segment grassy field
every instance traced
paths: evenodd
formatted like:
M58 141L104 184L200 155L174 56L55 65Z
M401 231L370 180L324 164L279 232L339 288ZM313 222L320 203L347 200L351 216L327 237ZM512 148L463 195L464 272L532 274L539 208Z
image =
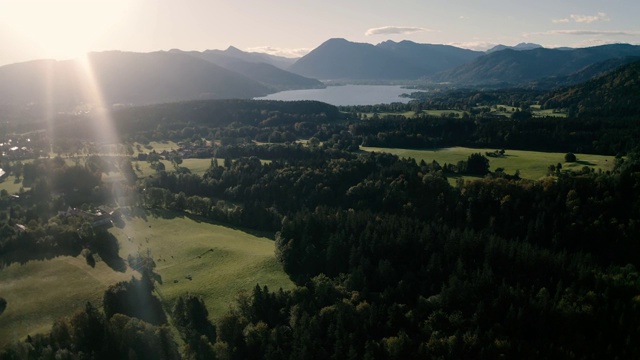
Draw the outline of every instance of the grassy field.
M134 144L134 157L139 153L136 149L137 145L140 145L143 153L148 153L154 150L159 153L165 150L167 151L176 150L179 148L179 145L172 141L168 141L160 142L153 141L148 144L150 148L145 147L145 145L138 143Z
M241 290L250 292L256 284L267 285L270 289L287 288L294 286L276 261L274 255L274 242L269 238L171 213L163 213L161 217L149 214L126 219L124 227L109 229L120 241L120 256L125 260L129 254L149 252L156 262L156 271L161 277L163 283L157 285L158 293L169 310L178 296L188 293L204 296L212 320L222 316ZM8 301L7 309L0 317L0 347L12 341L24 339L27 334L49 331L55 318L69 316L88 301L100 307L103 294L108 286L117 282L130 279L135 273L129 269L124 273L116 272L100 262L92 269L81 256L73 257L66 256L43 261L31 261L23 265L14 264L0 271L0 295ZM186 279L189 274L192 280Z
M574 163L564 163L564 153L558 153L514 150L506 150L505 156L500 158L489 158L491 171L501 167L509 174L513 174L516 170L520 170L520 177L528 179L539 179L547 175L549 165L562 164L564 170L579 170L586 166L605 171L613 168L615 158L611 156L606 156L582 154L576 154L578 161ZM386 148L360 147L365 151L388 152L406 158L413 158L417 161L425 160L426 162L437 161L441 166L445 163L455 164L461 160L465 160L473 153L492 152L496 149L475 149L460 147L444 148L432 150L414 150Z
M130 270L124 273L116 272L102 262L98 262L94 268L90 267L81 256L76 257L64 256L49 260L28 262L24 265L14 264L0 270L0 295L7 300L7 307L5 311L0 317L0 347L10 342L24 339L27 334L41 333L49 331L54 320L61 317L69 316L78 309L82 308L88 300L93 304L101 304L104 291L108 286L117 282L130 279L133 274Z
M4 180L4 181L0 183L0 190L4 189L8 191L9 194L15 194L19 192L20 187L22 187L22 181L18 182L15 181L15 177L12 175L8 175Z
M464 111L451 109L439 110L427 109L422 111L422 113L427 115L440 117L444 116L447 117L450 113L456 114L461 117ZM378 117L382 118L387 115L396 116L400 115L408 118L412 118L416 117L416 112L412 111L407 111L405 112L400 112L396 113L384 112L377 113ZM370 119L374 117L374 113L362 113L364 119Z
M208 170L211 165L211 159L205 158L207 159L189 158L187 159L183 159L183 163L180 166L188 168L191 172L195 174L202 175ZM217 159L218 165L224 165L224 159Z
M531 111L534 117L547 117L547 116L563 118L567 117L566 113L551 109L542 110L540 105L531 105ZM427 109L422 111L423 114L439 117L448 117L451 113L461 118L465 111L452 109L437 110L431 109ZM491 114L509 117L519 108L507 105L496 105L495 107L491 107ZM396 116L401 115L407 118L412 118L416 117L416 113L413 111L408 111L404 112L396 112L398 113L382 112L376 114L381 118L388 115ZM364 119L370 119L374 117L374 113L362 113Z
M120 241L122 258L140 251L145 255L148 250L156 263L156 272L162 277L162 283L158 287L158 291L167 305L171 306L177 297L188 292L203 296L213 319L225 313L240 291L250 291L258 283L274 289L292 287L292 283L275 260L273 240L263 236L257 236L243 231L201 221L166 211L162 216L131 217L123 228L114 228L110 230Z

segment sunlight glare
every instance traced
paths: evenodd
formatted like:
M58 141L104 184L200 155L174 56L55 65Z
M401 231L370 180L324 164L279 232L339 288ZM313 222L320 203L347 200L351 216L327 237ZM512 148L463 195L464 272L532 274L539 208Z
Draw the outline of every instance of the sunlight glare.
M18 1L12 0L0 1L0 23L4 24L21 37L27 39L44 52L46 57L59 58L73 58L96 49L100 39L114 29L127 13L133 2L122 0L103 1L99 0L65 1L27 0Z
M105 103L100 85L95 75L91 61L88 55L84 55L78 59L82 82L84 95L91 107L90 114L94 128L95 138L101 142L107 144L113 144L118 143L118 138L115 131L111 117L111 110L109 105Z

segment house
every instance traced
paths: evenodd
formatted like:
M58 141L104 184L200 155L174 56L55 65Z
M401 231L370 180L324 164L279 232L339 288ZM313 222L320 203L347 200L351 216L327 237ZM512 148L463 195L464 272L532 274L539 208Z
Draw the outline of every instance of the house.
M86 221L90 223L92 227L109 227L113 225L112 220L112 216L115 216L115 211L109 207L105 207L94 212L90 212L75 208L69 207L66 212L59 212L58 215L65 216L77 216L81 217Z

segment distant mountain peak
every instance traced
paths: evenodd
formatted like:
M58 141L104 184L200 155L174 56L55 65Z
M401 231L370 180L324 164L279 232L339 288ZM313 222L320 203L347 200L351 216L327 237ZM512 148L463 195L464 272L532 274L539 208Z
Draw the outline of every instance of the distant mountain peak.
M247 53L231 45L225 50L224 51L225 53L238 54L242 54Z
M304 76L328 80L372 80L381 81L409 79L413 80L466 63L483 54L482 53L450 46L425 44L418 44L411 41L396 42L388 40L376 45L366 43L352 42L342 38L334 38L326 41L299 60L289 68L290 71Z
M349 41L344 38L331 38L327 40L326 39L325 43L328 42L343 42L347 43L351 42Z
M507 49L516 50L518 51L531 50L539 48L543 48L544 47L538 44L522 42L514 46L510 46L499 44L501 45L497 45L490 49L486 51L486 53L490 53Z

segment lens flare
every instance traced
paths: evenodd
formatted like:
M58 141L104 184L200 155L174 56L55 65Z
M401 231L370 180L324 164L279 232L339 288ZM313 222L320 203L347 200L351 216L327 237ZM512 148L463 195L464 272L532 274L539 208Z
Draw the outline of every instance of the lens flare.
M82 91L83 97L88 108L93 128L93 134L98 143L105 145L112 144L118 144L118 137L115 130L111 114L111 106L105 102L100 85L93 68L90 55L86 55L81 57L77 60L79 67Z

